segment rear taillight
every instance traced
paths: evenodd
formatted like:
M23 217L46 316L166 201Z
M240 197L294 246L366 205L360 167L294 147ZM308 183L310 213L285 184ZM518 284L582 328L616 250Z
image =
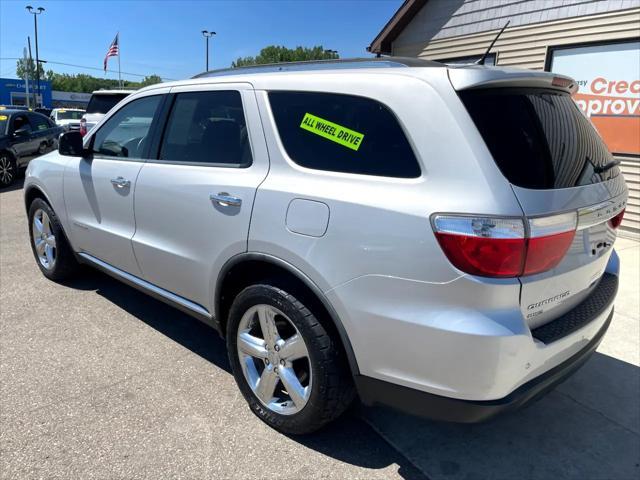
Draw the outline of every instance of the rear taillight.
M450 262L459 269L469 274L490 277L516 277L538 273L554 268L563 258L572 242L576 230L577 216L575 212L571 213L528 219L527 230L522 218L505 218L453 215L434 215L433 226L436 237Z
M80 134L83 136L85 136L87 132L86 121L86 119L82 118L80 121Z
M621 210L616 216L612 217L609 221L610 226L614 229L618 228L622 222L624 217L625 209Z

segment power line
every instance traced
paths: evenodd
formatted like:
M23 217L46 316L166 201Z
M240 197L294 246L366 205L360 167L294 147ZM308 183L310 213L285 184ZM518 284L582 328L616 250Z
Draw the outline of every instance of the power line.
M87 69L89 70L104 71L104 69L99 68L61 62L52 61L48 60L47 61L41 60L41 63L51 64L58 65L74 67ZM120 72L123 74L131 76L141 77L143 78L149 76L147 75L127 72ZM0 60L19 60L22 58L16 57L0 57ZM163 80L171 81L176 79L167 78L165 77L159 77ZM106 72L117 73L117 71L113 70L107 69Z

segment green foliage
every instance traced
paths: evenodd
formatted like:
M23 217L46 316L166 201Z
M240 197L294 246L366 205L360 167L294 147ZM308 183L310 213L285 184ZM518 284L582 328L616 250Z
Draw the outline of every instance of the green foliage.
M36 79L35 59L30 58L28 59L18 59L16 67L16 73L18 77L24 80L28 77L31 79ZM40 78L44 78L44 71L41 63L38 66L38 71Z
M53 90L73 92L90 93L96 90L103 89L115 89L119 88L119 80L94 77L86 74L62 74L49 70L45 73L40 64L40 78L45 79L51 82ZM143 81L137 82L123 80L123 87L128 88L138 88L162 82L162 78L154 74L144 77ZM17 75L24 80L27 70L30 74L30 78L35 78L35 61L26 62L22 59L17 61L16 69Z
M290 49L283 46L270 46L264 47L256 57L243 57L239 58L230 65L234 68L255 65L286 62L305 61L335 59L339 58L337 52L326 50L321 46L315 46L311 48L298 46L294 49Z

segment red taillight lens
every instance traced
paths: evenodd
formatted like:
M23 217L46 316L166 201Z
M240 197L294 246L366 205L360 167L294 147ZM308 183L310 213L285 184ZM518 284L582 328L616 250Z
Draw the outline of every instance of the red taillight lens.
M526 260L523 275L530 275L543 272L551 269L558 265L564 257L572 242L575 235L575 230L548 236L533 238L529 238L528 242Z
M623 220L625 209L622 210L622 211L612 218L609 221L610 226L615 229L619 227Z
M461 270L473 275L496 277L511 277L518 276L522 270L525 250L525 239L495 239L443 233L436 233L436 237L451 263Z
M83 136L85 136L87 132L86 123L86 118L85 120L84 118L80 120L80 134Z
M435 235L449 261L460 270L473 275L492 277L514 277L538 273L554 268L563 259L573 240L576 228L577 216L575 212L526 220L530 229L526 237L523 220L511 218L473 217L450 215L436 215L433 220Z

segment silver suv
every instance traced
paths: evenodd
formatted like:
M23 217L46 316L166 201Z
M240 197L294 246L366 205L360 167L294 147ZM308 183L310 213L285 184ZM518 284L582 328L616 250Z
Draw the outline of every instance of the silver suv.
M548 73L477 66L450 66L413 59L387 59L284 65L206 73L195 79L149 87L124 98L83 140L76 131L62 136L59 151L30 162L24 186L33 254L44 276L57 281L76 271L79 262L95 267L206 322L226 337L233 374L252 411L273 427L287 433L309 433L339 416L357 396L366 404L384 404L416 414L457 422L476 422L533 400L575 370L597 347L611 321L620 265L613 247L628 193L618 167L594 129L569 96L576 88L572 79Z

